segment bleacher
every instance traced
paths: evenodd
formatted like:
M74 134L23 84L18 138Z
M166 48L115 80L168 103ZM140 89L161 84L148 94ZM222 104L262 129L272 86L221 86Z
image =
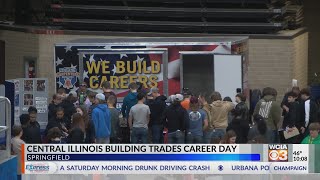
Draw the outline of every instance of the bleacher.
M57 27L62 29L83 30L108 31L141 32L159 32L176 33L180 32L193 33L256 33L273 33L285 29L293 29L301 27L303 21L302 14L303 12L301 2L294 0L197 0L107 0L54 0L49 4L45 14L48 25Z

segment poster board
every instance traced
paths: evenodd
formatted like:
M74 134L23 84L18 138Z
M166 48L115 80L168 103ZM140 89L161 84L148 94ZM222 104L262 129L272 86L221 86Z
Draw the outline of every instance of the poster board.
M13 120L14 124L20 124L20 120L19 118L21 114L28 114L28 107L32 106L36 107L38 111L37 120L42 128L40 129L45 129L48 119L48 80L44 78L19 78L21 79L6 80L6 90L10 90L14 93L10 96L7 96L12 103L13 107Z

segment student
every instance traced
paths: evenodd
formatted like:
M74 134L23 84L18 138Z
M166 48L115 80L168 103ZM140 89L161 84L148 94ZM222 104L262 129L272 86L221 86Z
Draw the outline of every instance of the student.
M162 120L163 120L165 126L168 130L168 143L171 144L183 144L185 140L185 136L186 124L188 120L188 117L187 112L181 105L181 101L183 100L183 96L180 94L175 94L177 95L171 96L171 97L173 101L171 105L166 108L163 114Z
M110 113L111 121L111 130L110 143L112 144L116 144L118 141L118 136L120 128L119 121L119 113L120 113L114 106L115 103L117 98L113 95L110 95L108 98L107 102Z
M62 101L62 99L60 95L56 94L54 94L52 98L52 102L49 104L48 109L48 120L50 120L55 116L56 112L56 110Z
M183 93L184 99L181 103L181 105L184 109L189 110L190 106L190 99L192 95L192 94L190 90L187 90Z
M301 125L300 114L301 116L300 109L301 111L299 101L297 101L298 96L299 95L294 92L293 91L288 93L287 92L288 102L287 107L289 108L287 112L284 117L283 125L282 127L284 131L292 131L292 128L296 127L296 128L300 129ZM284 140L283 144L284 143L296 143L300 140L298 140L298 136L296 136L289 139ZM283 135L283 130L282 133Z
M87 112L84 106L80 106L76 108L76 112L79 113L82 117L84 121L85 125L85 143L89 144L94 143L96 142L95 135L95 128L93 123L92 120L90 120Z
M106 100L107 101L109 97L109 96L113 95L113 96L117 97L115 93L112 91L110 82L106 81L105 80L102 84L102 89L104 96L105 94ZM116 107L117 103L117 98L113 105L113 107L117 108Z
M226 129L228 125L228 113L232 111L235 105L231 102L226 101L222 101L221 94L218 92L213 92L211 96L211 102L212 100L211 109L212 124L208 125L213 129L209 129L205 134L205 143L210 143L212 138L219 138L221 139L224 135L226 131Z
M111 126L110 112L105 102L105 96L101 93L100 93L96 95L96 100L98 103L97 107L93 109L92 116L92 120L95 128L96 138L96 143L101 144L110 144Z
M79 86L79 89L77 91L77 96L79 101L79 105L86 105L87 101L87 96L88 96L90 92L91 91L87 89L87 83L85 82L81 82Z
M128 122L128 118L131 107L137 104L137 93L138 85L135 83L130 83L129 86L130 91L126 97L124 98L121 110L123 118ZM123 127L122 130L122 135L121 140L122 138L122 143L130 143L130 130L127 124L127 127Z
M21 145L26 143L21 139L21 138L23 134L23 130L21 126L14 125L12 128L12 134L13 138L11 140L11 144L13 155L17 155L18 159L18 170L17 168L18 179L21 179Z
M64 110L62 107L58 107L56 111L56 116L49 121L46 127L45 134L47 136L49 130L55 127L58 127L62 133L64 138L68 136L68 128L66 127L67 122L67 118L65 117Z
M283 111L282 115L285 116L286 114L287 112L288 114L289 109L288 94L292 92L295 92L293 93L297 94L297 98L296 100L300 102L301 100L300 92L300 88L298 86L294 86L293 88L292 86L292 90L286 93L281 103L281 107Z
M237 137L236 133L232 130L227 131L226 133L220 142L220 144L235 144L236 142Z
M57 127L52 127L54 128L49 129L47 135L48 143L55 144L61 144L63 143L61 137L62 139L62 134L61 130Z
M206 114L206 113L204 110L200 109L199 101L197 97L193 96L190 99L190 108L191 109L187 110L188 116L188 121L189 119L188 125L186 141L189 144L199 144L203 143L203 133L204 129L206 129L208 125L208 120Z
M311 123L316 122L317 122L317 115L318 107L315 101L311 98L311 94L309 89L307 88L305 88L301 90L300 95L301 93L302 105L302 118L304 122L301 125L301 133L303 134L303 138L307 136L309 132L308 128Z
M208 144L210 144L211 140L210 132L212 132L214 128L214 127L211 114L211 108L212 108L210 104L208 103L211 101L210 98L210 94L208 93L201 93L199 96L199 102L202 107L202 108L206 113L208 121L208 126L205 130L204 128L203 141L203 143Z
M92 112L95 107L97 107L98 103L99 102L95 99L97 98L95 98L98 93L94 92L91 92L89 95L89 97L91 104L88 110L88 114L89 120L92 120Z
M319 133L320 129L320 125L317 121L316 123L310 123L309 128L309 134L306 138L305 137L301 143L302 144L320 144L320 138Z
M85 142L85 123L83 119L83 117L80 113L76 113L72 116L72 120L71 129L69 130L68 141L69 143L76 144L81 144Z
M281 109L280 105L276 100L276 94L277 94L275 89L269 87L265 87L267 88L264 88L262 94L263 98L258 102L254 110L253 116L257 115L258 114L262 116L265 120L266 121L268 130L267 135L268 133L268 140L267 138L268 143L278 143L279 141L278 128L277 126L281 118Z
M159 90L158 88L154 87L152 88L151 88L149 94L148 92L148 96L151 96L153 100L152 101L150 100L147 105L149 106L151 114L150 117L150 122L149 124L151 128L152 138L152 143L156 144L160 144L163 143L163 123L161 118L163 113L165 110L166 106L167 106L165 101L166 101L167 98L163 95L160 95Z
M128 122L129 126L132 131L131 136L131 143L137 144L140 140L143 144L147 144L148 135L148 125L150 118L150 111L149 106L148 106L144 104L145 100L145 94L140 92L137 96L138 103L135 105L130 109Z
M230 125L230 128L236 132L237 136L237 141L235 141L239 144L243 143L247 143L247 138L249 130L249 111L247 106L245 102L246 102L246 98L244 94L240 93L235 96L237 104L235 108L232 112L234 117Z
M42 143L40 129L40 125L37 121L37 110L35 107L31 106L30 106L28 110L29 115L30 119L29 123L28 123L24 129L25 132L24 133L23 140L28 144L40 144Z
M74 103L75 102L77 101L76 92L70 92L66 99L63 100L61 104L61 106L64 110L64 116L65 116L67 120L66 125L67 128L70 128L71 124L71 117L76 111L76 109Z

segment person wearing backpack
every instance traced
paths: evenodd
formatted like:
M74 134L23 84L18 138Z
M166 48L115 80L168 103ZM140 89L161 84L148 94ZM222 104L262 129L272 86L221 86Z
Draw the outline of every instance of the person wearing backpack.
M279 141L278 128L277 126L281 118L281 108L280 104L276 101L276 94L277 94L275 89L269 87L265 87L267 88L264 88L262 93L263 97L257 104L254 111L253 116L260 115L266 120L268 131L267 133L268 137L267 136L268 143L278 143Z

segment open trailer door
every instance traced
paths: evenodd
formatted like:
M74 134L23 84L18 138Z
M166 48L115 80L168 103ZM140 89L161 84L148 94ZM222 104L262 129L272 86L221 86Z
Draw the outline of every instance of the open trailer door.
M222 97L230 96L233 101L235 100L235 95L241 90L243 86L242 69L242 55L221 55L213 54L213 52L199 52L191 51L189 52L179 52L182 60L180 68L180 78L181 88L188 88L193 94L197 95L200 93L210 93L213 91L217 91L221 93Z
M242 66L242 56L240 55L214 55L214 77L215 77L214 81L215 91L216 91L220 92L222 97L230 96L234 103L235 101L235 95L239 92L241 92L243 87Z

